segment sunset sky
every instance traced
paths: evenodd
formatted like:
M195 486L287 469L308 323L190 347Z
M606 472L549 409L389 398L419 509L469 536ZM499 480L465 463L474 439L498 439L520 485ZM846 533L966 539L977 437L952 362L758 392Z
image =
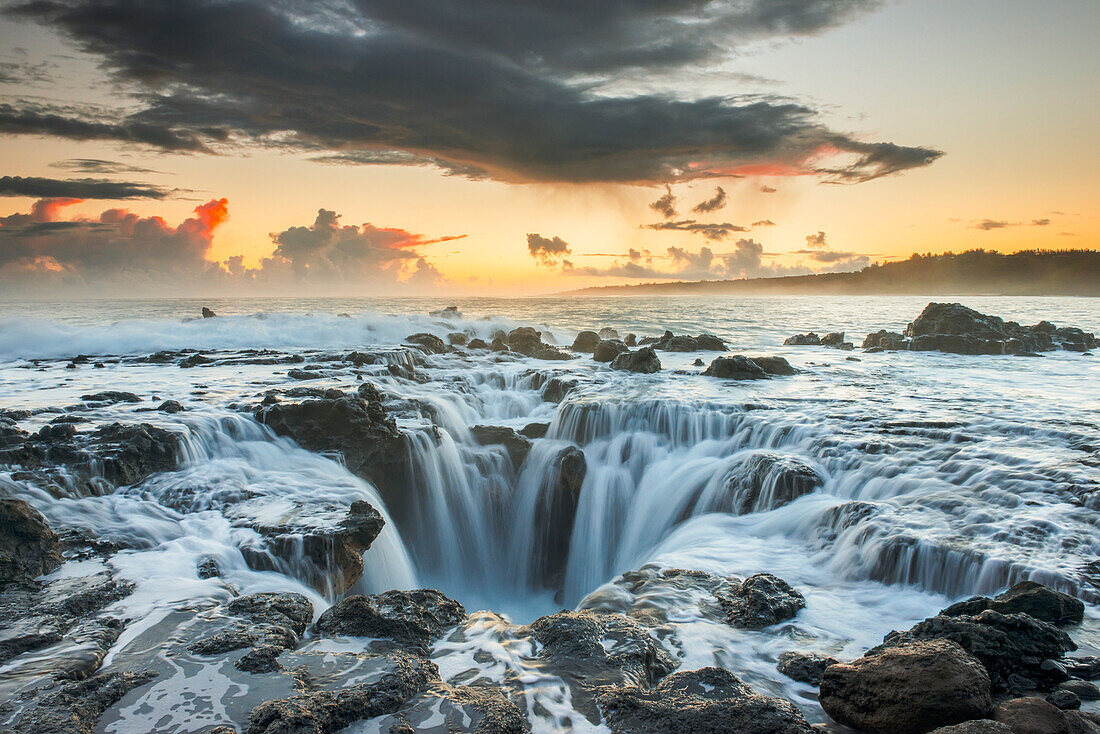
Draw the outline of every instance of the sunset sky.
M28 295L279 294L537 294L601 284L750 277L854 268L911 253L969 249L1096 248L1100 242L1100 147L1095 140L1100 114L1100 3L1095 0L803 0L480 0L222 1L50 0L0 3L0 289Z

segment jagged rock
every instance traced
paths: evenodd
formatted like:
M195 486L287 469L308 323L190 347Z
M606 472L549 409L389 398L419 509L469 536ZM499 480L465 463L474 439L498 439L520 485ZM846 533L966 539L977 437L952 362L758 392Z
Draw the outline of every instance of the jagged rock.
M723 340L711 334L703 333L696 338L698 349L702 351L726 351L726 345Z
M877 349L885 351L901 351L909 349L909 341L904 335L896 332L890 332L886 330L880 330L866 336L862 344L863 350L873 349Z
M637 336L632 333L628 333L623 339L624 344L629 347L633 347L637 346Z
M431 354L438 354L447 352L449 348L443 340L434 334L422 332L410 335L406 337L405 342L419 346Z
M975 616L937 616L924 620L906 632L892 632L886 636L883 644L867 653L873 654L898 645L925 640L945 639L955 642L981 661L988 671L995 690L1002 691L1028 690L1041 687L1056 674L1042 669L1042 661L1061 658L1067 651L1075 650L1076 646L1066 633L1056 627L1024 614L1003 615L992 610L985 610ZM1063 670L1060 679L1052 682L1060 682L1066 677Z
M845 341L845 332L831 332L820 338L820 345L843 350L850 350L854 348L853 343Z
M218 316L213 310L208 307L204 306L201 311L202 318L213 318Z
M95 403L105 405L109 405L122 402L133 403L137 403L142 402L142 398L135 394L130 392L116 391L103 391L97 393L81 395L80 400L87 403Z
M105 673L81 680L69 681L61 680L51 688L36 692L32 706L22 712L14 723L6 722L5 730L11 734L92 734L96 722L106 709L120 700L132 690L153 680L157 674L149 671L135 672L117 672Z
M467 615L462 605L432 588L410 591L390 591L369 596L357 595L346 597L322 614L317 623L318 631L330 635L367 637L385 639L420 654L427 654L427 648L446 631L464 621Z
M543 385L541 390L541 394L544 400L548 402L560 403L578 384L578 380L554 377L546 381Z
M644 347L632 352L625 352L615 357L611 364L612 369L647 374L655 373L661 370L661 363L652 347Z
M820 684L819 700L826 713L839 723L873 734L922 734L938 727L989 717L993 710L990 679L980 661L953 642L946 640L927 640L907 643L866 655L849 663L827 667Z
M515 468L519 469L524 462L531 447L531 442L526 438L520 435L513 428L501 426L488 426L481 425L471 427L470 431L477 442L481 445L500 445L504 446Z
M819 685L826 668L840 662L834 658L815 653L788 651L779 656L777 666L779 672L796 681L814 685Z
M777 356L758 356L749 358L760 367L763 371L769 375L787 376L794 375L796 371L785 358Z
M744 380L767 379L768 375L755 361L742 355L735 355L730 357L719 357L713 360L703 373L703 375L725 379Z
M987 597L975 597L952 605L941 612L943 616L976 615L988 608L1003 614L1024 613L1048 623L1058 626L1079 623L1083 620L1084 610L1083 602L1067 594L1052 589L1033 581L1023 581L991 599Z
M246 734L332 734L346 728L354 722L394 713L407 702L438 679L438 670L431 661L394 651L386 657L388 670L374 682L350 685L334 691L320 691L267 701L252 709Z
M560 582L569 553L570 543L581 491L587 471L587 464L583 451L573 445L562 449L552 461L549 474L540 489L538 501L535 508L533 550L531 565L534 578L540 580L549 587L556 587Z
M757 694L724 669L710 667L694 671L670 674L652 689L635 685L614 687L598 697L598 704L614 734L647 734L654 732L697 734L810 734L812 729L795 706L782 699Z
M727 624L743 629L761 629L792 618L806 605L803 595L777 576L766 573L761 573L750 577L739 583L732 582L721 587L715 594L726 616Z
M469 337L465 334L461 332L452 332L447 335L447 342L453 346L466 346L469 341Z
M806 334L798 334L788 338L784 341L784 345L803 346L821 346L821 339L815 332L810 332Z
M337 392L333 396L296 403L281 403L259 406L255 412L257 420L272 429L276 434L292 438L302 447L312 451L341 451L348 470L367 479L383 490L390 488L404 475L404 440L393 418L389 416L376 390L372 393L361 389L361 394L354 396Z
M60 464L85 481L101 478L117 487L137 484L152 474L175 469L182 442L180 434L148 424L125 424L115 423L88 433L78 433L71 424L45 425L38 433L8 436L7 445L0 449L0 464L18 465L30 470L55 471Z
M1010 727L1014 734L1071 734L1065 716L1058 708L1038 697L1025 697L1008 700L998 704L993 714L993 719Z
M531 327L519 327L509 332L507 336L507 344L510 349L529 357L533 356L543 345L540 332Z
M593 353L601 340L599 334L593 331L580 331L572 344L572 350L576 352Z
M59 538L39 512L23 500L0 498L0 589L12 583L25 582L52 571L62 564Z
M629 352L629 350L621 341L615 340L601 340L596 346L593 352L593 359L598 362L611 363L621 354Z
M561 676L573 692L572 702L575 708L593 721L598 721L595 699L604 686L627 685L650 687L676 668L676 662L641 624L621 614L604 614L587 611L563 611L536 619L526 630L541 646L537 655L546 663L548 671Z
M240 618L229 627L190 644L189 649L192 653L209 656L219 655L239 649L251 649L234 664L239 670L256 673L269 672L282 668L276 659L282 651L295 648L313 616L313 606L303 594L267 592L248 595L234 599L225 606L226 612Z

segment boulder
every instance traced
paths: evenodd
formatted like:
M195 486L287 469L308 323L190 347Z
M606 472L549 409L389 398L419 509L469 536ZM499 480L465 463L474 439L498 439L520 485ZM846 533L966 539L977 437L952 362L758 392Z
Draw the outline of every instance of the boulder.
M784 340L784 345L799 346L821 346L821 339L815 332L810 332L806 334L798 334Z
M599 330L598 335L601 339L610 340L618 340L620 337L616 329L609 327L603 327Z
M1082 701L1091 701L1100 700L1100 689L1094 684L1088 681L1077 679L1070 679L1059 684L1057 689L1070 691Z
M727 347L723 340L711 334L704 333L696 337L697 344L699 351L725 351Z
M503 337L494 337L489 348L494 352L509 352L511 349Z
M422 348L429 353L434 354L446 353L449 349L446 343L440 338L434 334L422 332L410 335L406 337L405 342Z
M593 352L593 359L599 362L610 363L619 355L630 351L621 341L615 340L601 340L596 346Z
M467 348L473 350L473 349L486 350L490 349L490 345L482 339L478 338L473 338L466 344Z
M930 734L1012 734L1012 729L1005 724L988 719L976 719L962 723L938 728L933 730Z
M142 402L142 398L135 394L130 392L118 391L104 391L96 393L81 395L80 400L86 403L94 403L104 405L116 404L121 402L134 403Z
M380 594L347 596L324 612L315 624L321 633L329 635L365 637L388 640L417 654L426 655L430 645L449 629L466 620L466 612L462 605L432 588L409 591L388 591Z
M792 618L806 605L803 595L777 576L766 573L761 573L750 577L739 583L733 582L723 585L715 594L730 625L744 629L758 630Z
M452 332L447 335L447 343L453 346L464 346L468 344L469 338L465 333L459 332Z
M904 644L845 663L829 666L821 679L819 700L826 713L839 723L872 734L922 734L943 726L989 717L993 712L990 679L980 661L953 642L946 640L927 640Z
M337 391L325 392L326 397L295 403L278 403L259 406L255 412L256 419L281 436L288 436L309 451L339 451L343 456L345 464L350 471L367 479L384 490L404 476L404 439L392 417L388 415L377 390L361 390L361 395L351 395Z
M59 539L39 512L22 499L0 499L0 589L15 582L25 582L52 571L62 564Z
M806 494L810 494L824 485L825 477L816 469L797 456L780 454L766 451L753 451L732 468L726 480L727 494L706 510L746 514L771 510L785 505Z
M679 352L694 352L700 350L699 343L695 337L684 335L679 335L659 342L656 346L666 351Z
M547 402L560 403L578 384L578 380L558 377L554 377L545 381L541 389L542 398Z
M501 426L488 426L481 425L471 427L471 432L475 440L481 445L500 445L505 448L514 466L517 470L522 466L531 447L531 442L526 438L520 435L513 428Z
M852 343L845 341L845 332L831 332L820 338L820 345L823 346L845 350L849 350L853 349Z
M601 340L599 335L593 331L580 331L572 344L572 350L576 352L593 353Z
M919 316L905 328L904 336L911 338L928 335L964 335L992 339L1003 338L1006 334L1005 323L1002 318L986 315L957 303L939 303L933 302L928 304Z
M742 355L735 355L730 357L719 357L713 360L703 373L704 375L723 379L746 380L767 379L768 375L755 361Z
M208 307L202 307L201 314L204 319L217 317L217 314L213 310Z
M1084 603L1068 594L1054 590L1034 581L1023 581L991 599L987 597L975 597L952 605L941 612L944 616L975 615L987 609L991 609L1002 614L1024 613L1043 621L1058 626L1080 623L1083 619Z
M510 349L529 357L534 355L537 350L542 346L541 333L530 327L519 327L509 332L506 340Z
M770 375L787 376L794 375L796 371L785 358L777 356L759 356L749 358L766 373Z
M930 640L949 640L958 644L981 661L988 672L996 691L1018 691L1043 687L1060 673L1060 678L1055 683L1065 679L1065 671L1044 670L1043 661L1059 658L1076 647L1068 635L1056 627L1024 614L1003 615L992 610L985 610L974 616L963 615L949 616L940 615L924 620L906 632L892 632L886 636L883 644L868 653L873 654L898 645Z
M617 356L611 364L612 369L647 374L652 374L661 370L661 363L652 347L644 347L632 352L625 352Z
M733 674L720 668L709 667L694 671L674 673L666 677L654 688L632 685L614 687L599 695L598 704L613 734L648 734L655 732L699 734L811 734L813 730L795 706L783 699L760 695L746 686Z
M632 333L628 333L623 339L624 344L629 347L634 347L638 345L637 340L636 334Z
M1055 706L1037 697L1026 697L1007 700L998 704L993 714L993 719L1010 727L1013 734L1071 734L1065 715Z
M1060 688L1053 691L1045 697L1045 701L1061 710L1076 710L1081 708L1081 699L1073 692L1064 688Z
M185 407L177 401L173 400L165 400L157 408L158 411L172 414L185 411Z
M535 422L528 424L518 431L519 435L531 439L537 439L545 437L551 424Z
M813 685L819 685L827 667L840 663L834 658L815 653L788 651L779 656L777 664L777 670L793 680Z
M531 356L536 359L558 361L568 360L573 358L573 356L551 345L543 344L537 348Z
M909 347L908 339L902 334L885 330L880 330L866 336L862 344L862 348L866 350L871 349L876 349L886 351L896 351L907 350Z

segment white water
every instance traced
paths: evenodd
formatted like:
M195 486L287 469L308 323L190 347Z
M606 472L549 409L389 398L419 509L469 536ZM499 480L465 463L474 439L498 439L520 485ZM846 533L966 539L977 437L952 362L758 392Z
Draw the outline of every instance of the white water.
M242 522L332 522L354 500L365 499L391 518L366 557L366 573L356 591L435 586L473 610L489 609L521 622L578 602L620 573L651 563L740 575L769 570L804 591L808 606L783 634L744 632L705 621L685 607L668 641L687 667L722 664L762 689L787 695L818 717L808 689L776 674L773 660L786 649L817 649L850 656L963 596L994 592L1021 578L1033 578L1082 597L1094 618L1100 587L1084 566L1100 556L1096 447L1100 445L1100 361L1067 352L1036 359L910 353L869 355L780 345L793 332L845 329L853 342L879 327L899 330L924 307L924 299L672 299L601 302L547 299L461 303L464 319L422 316L446 303L338 302L214 303L222 319L180 321L198 307L173 301L94 304L70 309L62 319L40 303L0 317L0 407L36 409L76 405L80 394L107 389L134 390L147 401L81 412L93 422L146 421L188 433L182 469L100 496L61 496L0 475L0 489L27 497L57 526L79 529L128 547L107 562L139 587L117 610L136 620L113 648L122 657L174 610L226 599L232 591L294 590L309 594L319 612L335 599L333 587L316 584L316 569L272 557L273 572L250 569L242 549L262 552L261 537ZM354 390L362 376L382 388L410 438L415 510L387 508L375 489L330 458L313 454L275 436L232 406L257 401L268 388L302 386L286 378L287 365L236 365L193 368L127 362L125 357L165 349L235 350L264 348L316 358L308 350L346 351L399 343L409 333L463 331L483 338L519 323L549 324L548 340L568 345L577 329L607 326L642 334L712 332L728 340L734 353L781 354L803 372L795 376L745 385L680 373L699 355L659 353L666 371L650 376L615 373L587 358L554 363L447 355L428 357L424 385L392 377L380 367L334 369L307 385ZM587 466L560 590L532 572L538 507L556 454L570 444L583 450ZM538 726L549 732L575 721L560 685L537 678L525 641L487 616L467 642L436 646L441 671L458 677L478 650L496 662L482 665L489 679L495 666L531 674L531 694L552 714ZM822 488L774 510L766 491L747 515L728 514L727 483L760 451L799 460L823 474ZM1042 319L1100 332L1100 307L1086 299L967 299L968 305L1028 324ZM532 421L552 424L517 471L501 447L476 445L468 427L481 424L521 427ZM542 401L531 378L532 369L579 376L584 384L560 405ZM135 410L154 406L153 395L182 401L189 411L172 416ZM68 370L61 359L80 354L123 356ZM839 507L856 500L867 505L850 527L837 522ZM224 578L199 579L197 565L216 557ZM59 414L47 411L20 423L33 429ZM1076 641L1096 645L1093 627L1086 625Z

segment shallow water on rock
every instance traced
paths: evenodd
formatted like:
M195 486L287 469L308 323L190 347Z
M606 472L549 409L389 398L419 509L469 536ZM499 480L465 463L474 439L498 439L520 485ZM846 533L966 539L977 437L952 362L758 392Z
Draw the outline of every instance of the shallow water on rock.
M1100 646L1100 361L1077 353L1052 351L1038 358L850 351L781 345L791 333L843 331L852 342L880 328L900 331L927 302L916 298L684 298L474 300L460 302L461 318L427 316L448 303L428 300L208 301L220 318L183 321L200 305L178 301L0 305L0 409L32 411L17 424L31 431L67 415L81 432L115 422L148 423L184 434L181 465L131 486L91 492L63 479L0 469L0 493L28 499L60 533L80 534L114 549L97 560L71 559L54 574L81 576L107 569L136 588L106 611L130 621L103 659L104 671L152 667L162 672L156 683L129 693L100 722L101 731L198 731L202 726L243 721L252 705L296 690L287 676L242 674L227 657L218 666L178 652L194 625L218 625L217 605L236 594L291 590L308 595L318 615L344 593L337 578L327 577L305 558L269 553L262 528L325 529L339 523L353 502L364 499L383 514L386 528L365 554L364 574L350 592L435 587L480 614L433 646L432 656L446 682L521 680L535 731L602 730L572 708L569 688L539 664L537 646L520 627L544 614L623 596L617 576L650 565L738 576L772 572L803 592L807 606L792 621L760 631L739 630L710 620L682 591L645 600L662 614L657 637L686 670L718 664L758 689L793 699L811 720L824 721L812 687L789 680L774 670L778 655L794 648L850 658L962 597L989 594L1028 577L1084 599L1087 622L1072 633L1085 654ZM616 372L584 355L559 362L473 351L417 356L416 381L387 365L413 364L403 339L416 331L491 339L494 331L529 324L543 330L543 340L568 347L579 330L606 326L641 335L714 333L736 354L785 356L798 374L745 383L704 377L692 362L719 354L658 352L664 369L653 376ZM399 492L350 473L338 455L310 452L258 423L248 411L270 390L333 388L353 392L366 381L378 386L407 441L409 476ZM1029 325L1043 319L1100 332L1100 308L1090 299L966 298L969 306ZM547 527L546 486L563 449L579 447L586 465L572 524ZM309 640L293 654L319 678L338 682L361 674L362 640ZM549 423L518 466L502 445L480 445L469 428ZM197 349L212 363L188 368L144 360L155 351ZM106 390L134 391L142 401L89 406L80 396ZM540 386L553 375L577 382L560 403L544 400ZM0 686L18 688L29 667L18 658L0 665ZM800 467L810 479L795 491L774 467ZM376 363L356 366L340 358L352 350L387 354ZM288 370L316 364L317 379L291 379ZM564 541L567 557L544 559L541 549ZM171 415L154 409L169 398L187 408ZM424 721L446 719L445 709L426 704ZM198 569L213 558L221 577L202 578ZM379 720L353 730L378 731Z

